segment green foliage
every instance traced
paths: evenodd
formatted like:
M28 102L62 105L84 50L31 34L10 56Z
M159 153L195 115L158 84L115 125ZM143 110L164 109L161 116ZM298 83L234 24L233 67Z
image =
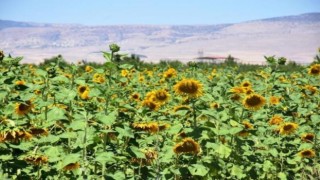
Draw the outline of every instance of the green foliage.
M20 58L4 57L0 69L0 179L310 179L319 175L320 161L319 157L320 115L319 76L308 75L308 67L298 65L293 62L278 63L276 69L268 66L239 64L231 57L223 64L197 63L193 62L186 64L176 61L162 61L158 64L146 63L134 57L126 57L118 62L111 59L103 65L93 63L61 65L65 62L61 56L47 61L39 66L19 64ZM249 110L242 104L248 92L232 92L231 88L243 86L243 82L249 82L251 90L265 98L266 102L259 110ZM181 95L177 90L191 90L197 86L203 89L198 98ZM154 109L147 103L166 93L170 94L167 101L157 102L158 108ZM198 85L187 82L184 88L177 88L176 84L181 80L190 78L200 81ZM289 122L297 124L297 128L287 134L283 133L283 124ZM278 124L269 123L276 115L280 116L283 122ZM271 104L271 97L280 97L279 103ZM173 68L175 73L168 76L168 68ZM314 136L308 140L304 139L306 133ZM310 157L300 153L309 149ZM180 151L193 149L192 154ZM157 95L152 94L158 90L165 90ZM98 73L101 81L94 80ZM239 94L239 100L234 96Z

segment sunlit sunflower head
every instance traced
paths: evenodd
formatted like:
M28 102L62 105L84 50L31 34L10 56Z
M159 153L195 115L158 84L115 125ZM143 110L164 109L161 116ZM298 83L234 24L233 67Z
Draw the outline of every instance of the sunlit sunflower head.
M131 99L135 101L140 101L140 94L135 92L136 93L132 93L131 95Z
M305 149L307 150L303 150L298 153L299 156L303 158L312 158L316 156L316 154L314 150L310 149Z
M310 93L308 94L314 95L316 92L317 94L318 88L311 85L307 85L303 87L305 88L303 89L305 89Z
M83 94L84 92L89 91L89 87L88 86L80 85L78 88L78 92L79 94Z
M19 80L14 83L17 85L25 85L26 83L26 82L22 80Z
M250 88L252 87L252 84L248 81L244 81L241 83L241 87Z
M210 108L214 109L218 109L220 106L220 104L216 102L214 102L210 104Z
M177 94L182 95L186 95L190 97L196 98L202 96L203 92L203 86L199 81L191 79L184 79L178 82L178 83L174 85L174 89Z
M264 106L266 101L264 97L258 94L250 94L252 95L247 95L243 101L243 105L248 109L253 110L258 110L262 107Z
M86 66L85 69L85 71L89 73L93 71L93 68L90 66Z
M271 96L269 100L269 103L272 105L276 105L280 103L280 99L282 99L280 97L272 96Z
M294 133L298 127L298 124L290 122L289 122L282 124L279 129L279 133L283 135L289 135Z
M313 142L315 138L315 134L311 133L306 133L302 135L301 138L303 141L308 142Z
M121 70L121 76L123 77L127 77L129 73L129 71L125 69Z
M269 120L269 124L272 125L278 125L282 123L283 122L283 118L279 115L275 115Z
M95 82L100 84L105 82L105 78L103 74L95 73L93 77L93 82Z
M158 90L154 91L154 96L156 101L160 103L164 103L168 101L170 97L170 95L166 90L160 89L162 90Z
M230 92L234 93L235 94L240 94L245 93L245 88L244 87L234 86L236 87L232 87L230 90Z
M21 116L25 115L30 112L33 107L34 106L30 100L27 101L22 103L17 103L15 109L16 115L17 113L20 117Z
M168 79L176 76L177 74L176 70L174 68L170 68L165 72L163 73L163 77L166 79Z
M199 153L200 151L200 145L195 141L191 138L186 138L182 140L183 141L179 143L174 146L173 150L175 154L188 153L194 154L195 155Z
M80 94L80 98L84 100L90 99L89 98L89 91L85 91L84 93Z
M319 75L320 75L320 64L315 64L311 66L308 71L308 74L312 75L316 75L314 76Z
M244 125L244 129L249 130L249 129L253 129L254 126L249 122L247 121L243 121L242 124Z

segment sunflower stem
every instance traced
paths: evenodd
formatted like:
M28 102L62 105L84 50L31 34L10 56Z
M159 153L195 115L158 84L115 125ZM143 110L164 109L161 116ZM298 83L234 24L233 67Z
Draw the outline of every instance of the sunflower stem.
M197 124L196 115L195 100L193 99L192 99L192 104L193 114L193 118L194 128L197 128Z

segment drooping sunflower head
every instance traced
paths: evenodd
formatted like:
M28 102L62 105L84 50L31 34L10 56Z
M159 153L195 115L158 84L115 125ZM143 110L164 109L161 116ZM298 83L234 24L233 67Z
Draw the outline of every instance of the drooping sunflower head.
M247 97L243 100L243 104L247 109L254 110L258 110L262 107L264 106L266 101L264 97L258 94L253 94L246 96Z
M20 116L25 115L30 112L33 107L33 105L31 101L29 99L28 101L21 103L17 103L15 109L16 114L18 114Z
M320 75L320 64L315 64L311 66L308 71L308 74L313 75Z
M275 115L269 120L269 124L272 125L278 125L282 123L283 122L283 118L279 115Z
M66 171L70 171L75 170L80 168L80 163L78 162L74 162L76 163L70 163L63 167L63 170Z
M317 94L318 88L311 85L306 85L305 87L304 85L304 90L305 88L308 92L308 94L314 95L316 92Z
M271 96L269 100L269 103L272 105L276 105L280 103L280 98L275 96Z
M190 97L196 98L202 95L203 93L203 86L199 81L191 79L184 79L180 81L175 85L174 84L174 89L177 94L182 95L186 95Z
M160 106L160 104L156 102L149 99L145 99L142 103L142 105L149 108L149 110L154 111L158 110Z
M303 150L298 153L299 156L303 158L312 158L316 156L316 154L314 150L310 149L305 149L307 150Z
M289 135L294 133L298 127L298 124L290 122L289 122L282 124L279 129L279 133L283 135Z
M175 145L173 149L174 153L178 154L185 153L191 153L196 155L197 154L200 152L200 145L195 141L191 138L186 138L182 140L183 141Z
M245 92L245 88L244 87L234 86L236 87L232 87L230 90L230 92L232 92L234 94L241 94Z
M28 163L35 165L40 165L48 163L48 157L44 156L29 156L23 159Z
M311 133L306 133L301 136L302 141L309 142L313 142L315 138L315 134Z

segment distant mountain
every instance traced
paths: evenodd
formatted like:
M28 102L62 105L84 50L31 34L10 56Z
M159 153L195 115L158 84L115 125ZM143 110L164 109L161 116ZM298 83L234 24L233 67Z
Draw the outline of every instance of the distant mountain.
M310 62L315 54L317 49L320 45L320 13L310 13L294 16L279 17L232 24L204 25L181 25L177 26L161 25L124 25L102 26L88 26L73 24L45 24L0 20L0 49L15 56L24 56L25 62L41 62L44 58L48 58L60 54L69 61L77 61L83 59L90 61L103 61L102 55L98 52L102 50L108 50L108 44L115 42L119 44L123 52L138 54L146 56L148 61L157 61L161 59L179 59L185 61L190 60L200 55L211 55L226 56L230 54L247 63L257 63L264 62L263 55L269 55L284 56L292 60L303 63Z

